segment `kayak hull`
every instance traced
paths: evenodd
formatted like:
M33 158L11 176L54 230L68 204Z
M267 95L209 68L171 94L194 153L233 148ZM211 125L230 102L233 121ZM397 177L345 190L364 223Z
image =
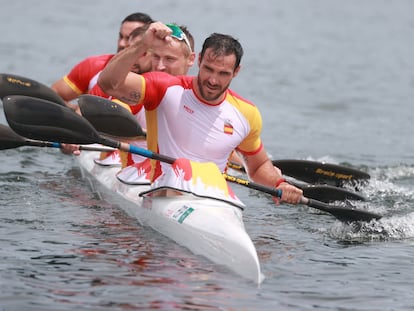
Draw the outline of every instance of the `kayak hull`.
M166 190L163 195L152 195L146 192L150 189L150 185L132 185L123 183L116 178L116 173L120 170L120 166L105 166L96 164L93 160L99 156L99 152L83 152L77 158L86 178L92 178L91 182L98 185L106 193L105 198L119 204L122 209L144 226L148 226L179 244L187 248L195 254L204 256L213 262L226 267L245 278L258 283L262 282L263 278L257 253L254 244L245 229L241 208L224 201L196 196L192 194L183 192ZM140 196L143 191L147 193Z

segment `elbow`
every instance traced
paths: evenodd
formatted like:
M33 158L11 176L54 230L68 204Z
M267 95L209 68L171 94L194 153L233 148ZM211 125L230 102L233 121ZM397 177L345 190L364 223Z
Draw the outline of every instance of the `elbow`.
M103 91L108 94L111 95L115 88L114 88L112 83L107 79L104 77L102 77L102 73L101 73L98 78L98 82L97 82L99 86L102 90Z
M102 90L103 91L107 94L110 95L115 95L114 93L117 88L119 87L119 83L116 82L118 81L114 81L108 77L107 77L101 73L98 78L98 79L97 83Z

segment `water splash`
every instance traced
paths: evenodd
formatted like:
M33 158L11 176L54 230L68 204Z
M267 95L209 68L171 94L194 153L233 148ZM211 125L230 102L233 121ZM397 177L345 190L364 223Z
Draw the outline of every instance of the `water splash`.
M405 240L414 238L414 212L411 210L414 205L414 189L411 187L414 182L414 166L402 164L397 166L377 167L369 169L369 173L371 176L370 182L361 189L362 193L368 198L367 202L355 202L352 204L358 208L367 208L383 215L382 219L368 223L358 223L346 224L338 222L330 229L330 235L335 238L345 242L359 242L393 240Z

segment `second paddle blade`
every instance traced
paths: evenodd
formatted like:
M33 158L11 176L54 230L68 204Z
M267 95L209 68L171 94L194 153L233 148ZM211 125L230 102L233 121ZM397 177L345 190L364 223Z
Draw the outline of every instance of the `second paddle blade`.
M86 94L79 96L78 101L79 107L83 116L94 126L97 131L107 135L125 138L134 138L145 137L145 134L132 113L126 108L119 104L104 98Z
M329 205L319 201L311 199L306 198L304 203L309 206L329 213L333 215L338 219L344 222L349 222L360 221L369 222L372 220L378 220L382 218L382 216L378 214L371 212L354 208Z
M366 198L362 195L353 191L348 190L344 188L337 187L326 185L309 185L311 186L302 187L303 192L304 196L310 198L318 200L327 203L337 201L353 200L360 201L366 201Z
M16 148L22 146L24 146L26 142L25 139L16 133L9 127L5 125L1 124L0 125L0 150L11 149Z
M17 95L7 96L3 99L3 105L6 118L11 128L20 135L31 139L49 141L56 141L64 143L85 144L95 143L98 139L95 129L83 118L68 108L46 100L27 96Z

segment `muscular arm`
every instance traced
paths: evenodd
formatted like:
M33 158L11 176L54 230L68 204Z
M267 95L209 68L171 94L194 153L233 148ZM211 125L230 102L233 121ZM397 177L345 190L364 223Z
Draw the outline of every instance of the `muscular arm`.
M275 187L276 183L279 179L283 178L281 171L276 167L274 167L271 161L268 157L266 152L264 148L261 151L253 155L244 156L244 159L249 177L256 182L270 187ZM300 202L303 194L302 190L299 189L283 181L278 188L282 189L282 201L290 203L296 204Z
M138 43L123 50L111 59L99 76L98 80L98 84L104 92L130 105L136 105L139 101L141 97L142 81L141 76L130 71L130 69L134 63L137 56L146 52L146 45Z
M261 151L253 155L245 155L244 160L246 164L246 167L249 177L256 182L267 186L272 187L276 184L276 181L282 177L281 171L277 168L274 167L271 161L268 157L265 150L263 148Z

